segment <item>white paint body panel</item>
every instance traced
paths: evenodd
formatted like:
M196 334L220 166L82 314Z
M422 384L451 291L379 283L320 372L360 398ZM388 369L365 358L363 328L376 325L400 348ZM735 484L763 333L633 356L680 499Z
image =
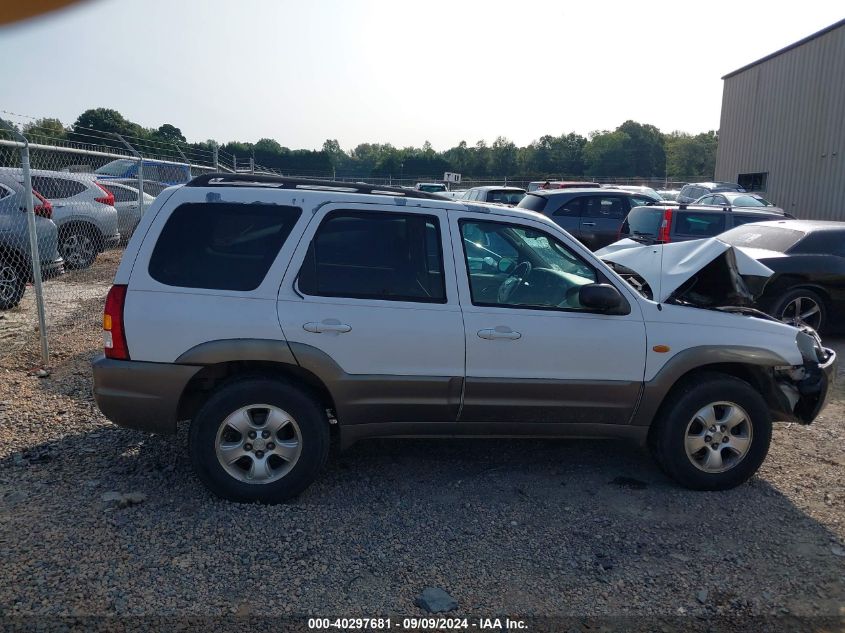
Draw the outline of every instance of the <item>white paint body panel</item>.
M485 214L452 214L451 228L455 261L458 271L458 283L465 323L467 354L467 376L483 378L642 381L646 344L645 328L638 303L620 279L617 286L629 300L632 311L627 315L605 315L580 312L476 306L472 303L458 220L505 221L544 231L553 235L592 264L604 269L577 241L553 224L518 218L508 218ZM503 326L519 332L521 337L515 340L489 340L478 337L478 330Z
M351 203L326 205L317 212L299 244L279 292L278 303L279 321L288 340L313 346L328 354L347 374L362 374L463 377L464 373L464 347L463 324L455 286L455 273L449 248L449 228L445 210L409 207L401 209L391 206ZM438 217L443 248L447 299L446 304L312 296L300 297L294 290L294 283L320 221L333 210L406 212ZM333 319L352 328L346 333L317 333L304 330L303 325Z

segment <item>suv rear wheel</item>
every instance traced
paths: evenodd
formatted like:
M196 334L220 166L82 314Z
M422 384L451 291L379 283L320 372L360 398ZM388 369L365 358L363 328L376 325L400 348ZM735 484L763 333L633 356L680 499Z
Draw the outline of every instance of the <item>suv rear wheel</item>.
M746 382L724 374L709 372L698 374L671 394L654 423L650 432L649 441L653 455L665 472L683 486L698 490L722 490L732 488L746 481L756 472L767 454L771 437L771 420L767 405L759 393Z
M304 392L285 382L268 378L255 377L239 379L224 385L204 404L191 423L189 445L192 461L198 476L209 489L219 496L233 501L277 503L294 497L311 484L325 463L330 443L327 417L316 401Z
M14 308L19 304L24 294L26 286L26 276L22 271L20 266L0 255L0 310L6 310Z

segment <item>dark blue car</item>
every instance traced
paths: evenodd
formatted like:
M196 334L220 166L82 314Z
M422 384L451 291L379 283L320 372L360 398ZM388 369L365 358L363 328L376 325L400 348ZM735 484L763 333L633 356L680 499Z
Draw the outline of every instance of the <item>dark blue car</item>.
M190 165L183 163L146 159L143 162L143 175L145 180L159 182L170 185L184 184L191 179ZM93 171L100 180L119 178L137 178L138 161L131 159L116 159Z

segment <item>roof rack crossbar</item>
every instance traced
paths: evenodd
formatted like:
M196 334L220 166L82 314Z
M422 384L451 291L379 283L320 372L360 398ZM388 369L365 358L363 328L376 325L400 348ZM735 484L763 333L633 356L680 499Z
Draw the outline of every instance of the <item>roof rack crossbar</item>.
M234 184L253 185L267 185L282 189L342 190L347 192L365 194L402 196L408 198L430 199L444 201L444 197L431 193L415 190L396 187L361 183L288 177L271 175L235 173L212 173L198 176L189 181L185 186L190 187L202 187L225 186Z

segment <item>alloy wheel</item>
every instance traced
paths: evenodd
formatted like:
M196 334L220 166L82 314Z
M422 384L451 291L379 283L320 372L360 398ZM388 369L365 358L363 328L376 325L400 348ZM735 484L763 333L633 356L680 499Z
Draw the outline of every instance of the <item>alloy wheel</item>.
M738 464L748 453L752 440L753 430L750 418L745 410L736 403L723 401L709 404L701 408L688 423L685 435L685 446L687 457L696 468L708 473L720 473L729 470Z
M15 267L9 264L4 264L0 266L0 303L8 303L13 301L18 290L20 282L20 274Z
M815 300L809 297L797 297L788 303L781 311L780 318L783 322L796 326L807 325L817 330L821 322L822 314L821 308Z
M72 233L65 238L62 243L62 256L71 267L76 268L86 267L93 259L96 255L96 251L94 242L89 236L79 233Z
M265 484L277 481L289 473L298 461L302 448L302 434L296 421L290 414L275 406L264 404L253 404L238 409L223 420L216 437L215 448L217 458L220 464L229 475L241 482L252 484Z

